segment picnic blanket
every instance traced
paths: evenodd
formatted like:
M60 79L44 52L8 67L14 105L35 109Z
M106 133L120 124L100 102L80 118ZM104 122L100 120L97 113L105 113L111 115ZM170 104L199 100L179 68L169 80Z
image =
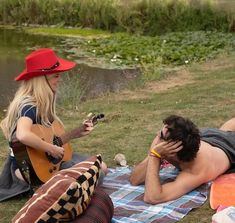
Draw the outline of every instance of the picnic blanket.
M207 197L208 188L208 184L205 184L178 199L160 204L154 205L147 204L143 202L144 186L145 185L135 186L130 185L129 180L131 169L127 167L119 167L115 169L109 169L109 172L105 178L102 187L110 196L113 202L114 206L114 215L111 223L159 223L157 222L166 223L171 223L176 222L183 218L189 211L202 205L206 201ZM177 176L178 170L172 167L164 168L160 171L160 177L162 182L167 182L171 181Z

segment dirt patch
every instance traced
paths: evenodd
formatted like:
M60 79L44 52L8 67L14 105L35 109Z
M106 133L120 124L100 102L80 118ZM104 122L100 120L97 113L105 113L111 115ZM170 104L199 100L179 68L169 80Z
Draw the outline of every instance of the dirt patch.
M182 86L188 84L193 83L193 78L191 74L188 70L182 70L173 73L169 75L166 76L168 76L166 79L159 81L149 83L146 85L147 91L154 92L160 92L168 90L175 87Z
M150 82L146 84L144 88L133 91L125 90L120 93L121 94L116 94L115 98L116 100L137 99L143 99L148 97L152 94L166 91L172 88L182 86L188 84L193 83L193 77L191 73L186 69L183 69L183 70L172 72L166 75L167 76L163 80Z
M202 64L200 68L201 68L202 71L206 72L210 72L222 70L231 68L235 67L235 62L234 64L235 58L234 54L233 56L222 56L214 60L210 61L208 61Z
M134 91L126 90L123 91L118 94L115 95L115 100L119 101L133 99L143 99L147 98L154 93L158 93L166 91L176 87L178 87L193 83L195 74L199 72L200 73L204 72L208 74L208 75L212 72L231 68L235 67L235 55L226 56L222 55L224 56L219 57L215 60L207 61L201 64L197 64L193 65L187 69L188 68L183 68L179 70L173 71L166 73L166 77L163 79L159 81L154 81L147 83L143 89L138 89Z

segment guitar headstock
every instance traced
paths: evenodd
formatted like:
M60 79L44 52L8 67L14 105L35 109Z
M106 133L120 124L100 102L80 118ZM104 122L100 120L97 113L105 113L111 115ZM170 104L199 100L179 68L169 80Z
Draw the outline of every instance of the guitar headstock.
M104 119L105 115L101 113L96 115L97 114L89 113L87 117L88 117L88 119L92 121L93 125L95 125L99 122L97 121Z

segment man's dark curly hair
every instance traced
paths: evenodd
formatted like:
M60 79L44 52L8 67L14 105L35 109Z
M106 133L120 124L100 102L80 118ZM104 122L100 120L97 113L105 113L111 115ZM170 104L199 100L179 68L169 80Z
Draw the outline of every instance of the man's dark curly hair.
M183 147L177 154L179 160L186 162L192 161L196 156L199 149L200 143L200 137L199 130L195 124L190 120L186 118L184 118L180 116L174 115L172 115L167 117L167 118L163 120L163 123L167 125L169 137L168 135L167 140L180 141L182 141L182 145Z

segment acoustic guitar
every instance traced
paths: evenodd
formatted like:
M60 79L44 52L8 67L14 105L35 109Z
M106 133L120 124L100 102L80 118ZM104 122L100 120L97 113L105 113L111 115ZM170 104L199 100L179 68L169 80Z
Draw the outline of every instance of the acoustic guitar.
M22 175L25 181L31 185L36 185L44 183L52 177L55 173L59 171L61 162L70 160L72 157L72 148L68 142L72 139L77 138L81 127L73 129L72 131L65 133L64 129L61 123L55 120L50 127L45 127L39 124L32 124L32 132L39 136L43 140L47 142L64 148L64 155L61 159L55 158L49 155L49 154L38 149L29 147L23 144L14 136L10 144L16 159L17 164ZM97 124L98 120L104 118L103 113L98 115L94 115L90 118L94 125Z

